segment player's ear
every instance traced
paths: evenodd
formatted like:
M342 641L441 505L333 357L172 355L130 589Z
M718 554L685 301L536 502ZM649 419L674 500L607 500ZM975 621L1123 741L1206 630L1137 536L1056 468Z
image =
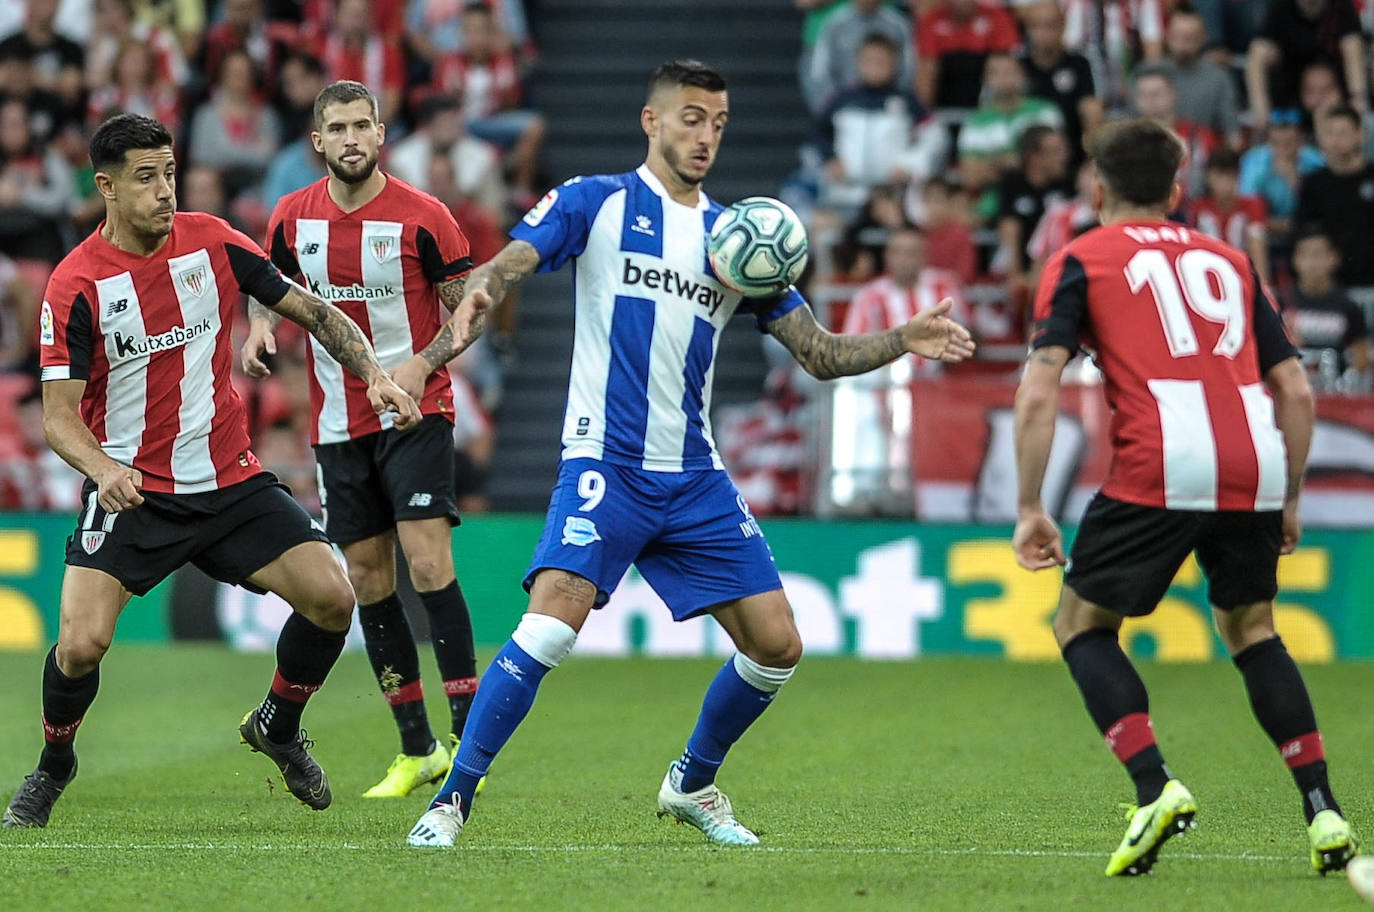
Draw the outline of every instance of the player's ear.
M379 147L385 143L386 133L386 123L378 123L377 127L378 133L378 143Z
M1173 212L1177 210L1184 196L1184 190L1183 185L1176 180L1172 185L1168 201L1167 212Z
M312 131L310 135L312 145L316 153L323 154L324 150L322 135L317 131Z
M99 194L106 200L113 200L116 194L113 179L110 174L104 171L97 171L94 175L94 183Z
M1100 178L1094 175L1092 183L1091 201L1093 211L1100 216L1106 205L1106 196L1104 184Z
M650 105L646 104L641 111L641 126L647 137L652 138L657 130L658 112Z

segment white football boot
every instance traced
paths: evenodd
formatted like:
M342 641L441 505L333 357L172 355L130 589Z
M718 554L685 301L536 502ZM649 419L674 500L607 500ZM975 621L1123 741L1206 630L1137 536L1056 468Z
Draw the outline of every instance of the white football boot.
M672 816L678 823L687 823L701 830L711 843L723 845L754 845L759 843L758 837L734 818L730 801L713 783L695 792L687 793L680 791L681 772L676 763L671 764L658 793L658 817Z
M450 802L429 809L419 820L408 835L406 841L409 846L418 847L450 847L454 846L464 826L464 820L459 804L458 796L454 794Z

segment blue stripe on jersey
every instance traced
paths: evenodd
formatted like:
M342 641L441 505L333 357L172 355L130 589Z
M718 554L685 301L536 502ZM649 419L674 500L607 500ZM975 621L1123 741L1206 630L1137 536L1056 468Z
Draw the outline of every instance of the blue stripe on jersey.
M636 180L630 187L621 228L620 250L624 252L637 252L661 258L663 254L663 218L661 198L640 180Z
M715 273L709 257L709 251L705 248L709 246L709 240L714 222L724 209L722 205L711 199L706 209L702 212L704 223L704 238L708 243L703 246L703 270L705 274L719 281L718 277Z
M683 469L711 466L711 447L706 438L704 430L703 412L706 375L712 359L715 328L710 322L699 318L695 320L691 339L686 353L684 369L684 391L682 407L687 417L687 427L684 440L683 455Z
M647 299L616 295L614 301L609 343L610 361L607 378L604 449L608 453L643 456L649 412L648 391L650 356L655 320L655 302Z

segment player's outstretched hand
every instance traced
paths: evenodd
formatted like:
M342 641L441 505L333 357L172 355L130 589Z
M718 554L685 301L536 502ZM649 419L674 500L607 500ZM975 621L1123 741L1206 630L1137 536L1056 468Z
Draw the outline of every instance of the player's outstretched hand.
M428 376L432 372L427 361L419 355L415 355L392 371L392 376L397 385L416 401L420 400L423 396Z
M113 464L93 479L97 485L97 501L107 514L115 514L141 505L145 501L141 494L142 482L141 471L118 464Z
M274 356L277 351L274 332L266 321L256 319L251 322L249 335L241 350L241 360L243 369L248 376L259 379L269 376L271 371L261 359L263 352Z
M368 386L367 393L370 404L376 413L393 412L396 416L393 426L399 430L406 430L418 424L422 416L416 401L387 374L383 372L377 375Z
M961 362L972 356L976 347L968 330L947 316L953 305L952 298L945 298L935 306L919 312L900 329L907 351L924 358L953 363Z
M1282 533L1281 554L1291 554L1295 549L1302 535L1302 526L1298 513L1298 500L1290 500L1283 506L1282 521Z
M1018 563L1024 568L1033 571L1064 565L1066 561L1063 549L1062 533L1052 518L1042 510L1022 514L1016 525L1013 536L1013 545Z
M473 343L484 331L488 312L492 309L494 303L489 293L484 288L473 288L465 294L454 315L456 334L455 348L459 354Z

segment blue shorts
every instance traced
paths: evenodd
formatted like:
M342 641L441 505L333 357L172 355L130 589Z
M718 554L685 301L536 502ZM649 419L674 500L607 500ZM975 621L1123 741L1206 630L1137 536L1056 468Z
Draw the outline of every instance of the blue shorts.
M674 473L651 472L579 457L562 463L551 499L546 524L523 584L528 592L539 570L562 569L586 578L598 587L596 607L604 605L632 562L669 608L675 620L686 620L722 603L782 588L770 550L749 508L724 470L709 470Z

